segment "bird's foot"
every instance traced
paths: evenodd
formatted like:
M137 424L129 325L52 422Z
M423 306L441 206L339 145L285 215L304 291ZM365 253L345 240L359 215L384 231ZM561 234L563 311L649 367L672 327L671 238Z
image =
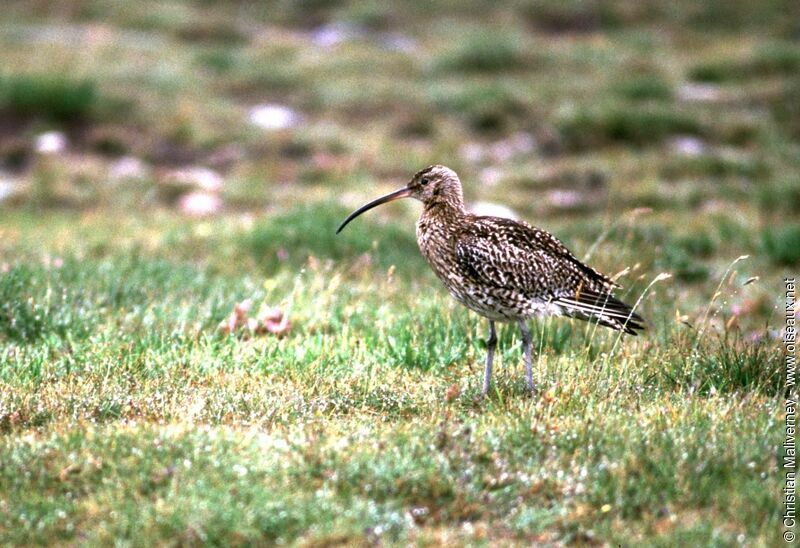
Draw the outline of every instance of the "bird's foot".
M483 407L489 400L488 396L488 392L484 392L483 389L481 392L473 396L472 401L473 405L477 407Z

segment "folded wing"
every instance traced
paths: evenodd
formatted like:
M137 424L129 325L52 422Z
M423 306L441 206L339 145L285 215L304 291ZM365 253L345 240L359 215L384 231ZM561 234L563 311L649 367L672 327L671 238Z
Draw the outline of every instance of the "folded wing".
M611 295L612 290L619 286L606 276L579 261L557 238L524 222L494 217L477 217L470 223L466 223L455 240L457 262L462 275L485 287L518 291L533 300L557 304L566 315L590 321L632 334L644 328L643 319L628 306Z

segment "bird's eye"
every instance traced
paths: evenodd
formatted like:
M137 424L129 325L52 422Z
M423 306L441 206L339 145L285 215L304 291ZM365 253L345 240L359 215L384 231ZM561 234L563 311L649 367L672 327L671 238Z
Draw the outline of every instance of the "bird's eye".
M421 185L427 185L430 181L430 179L426 177L422 177L420 181Z

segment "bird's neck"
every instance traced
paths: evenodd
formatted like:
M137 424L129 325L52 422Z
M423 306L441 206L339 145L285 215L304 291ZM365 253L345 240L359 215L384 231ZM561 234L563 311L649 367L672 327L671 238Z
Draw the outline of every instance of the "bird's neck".
M463 217L466 213L462 196L440 196L435 199L425 204L424 208L423 215L432 218L446 218L457 219Z
M460 223L467 214L464 208L463 204L455 204L444 201L426 203L422 214L417 224L419 233L436 240L449 240L461 223Z
M461 228L463 219L466 215L463 206L455 207L451 204L440 202L426 203L423 211L416 225L417 242L422 254L438 276L444 280L448 276L447 259L456 251L453 243L457 237L458 230Z

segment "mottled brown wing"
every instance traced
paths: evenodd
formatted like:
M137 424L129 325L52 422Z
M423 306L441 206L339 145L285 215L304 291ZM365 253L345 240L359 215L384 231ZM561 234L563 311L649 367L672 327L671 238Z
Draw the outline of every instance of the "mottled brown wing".
M582 288L606 292L616 286L612 281L597 271L583 264L555 237L526 223L497 217L475 217L472 222L465 224L456 241L456 255L462 274L485 286L520 290L543 298L563 296Z

